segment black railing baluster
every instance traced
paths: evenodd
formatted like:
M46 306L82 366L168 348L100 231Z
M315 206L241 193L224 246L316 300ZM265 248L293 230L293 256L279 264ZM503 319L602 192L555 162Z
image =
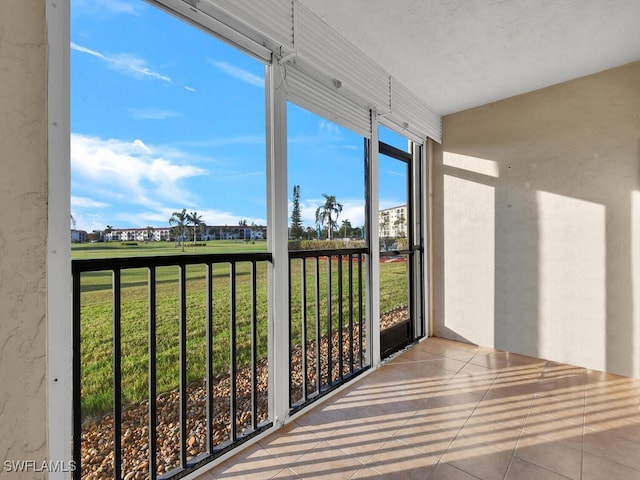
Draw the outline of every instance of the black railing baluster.
M293 346L292 342L293 328L292 291L292 282L289 280L288 293L289 304L288 307L288 316L289 336L288 341L289 373L290 371L289 380L289 407L291 408L294 402L293 369ZM291 279L292 275L291 260L288 260L288 278Z
M337 256L338 268L338 337L338 353L339 351L338 359L339 377L341 381L344 377L343 366L343 351L344 347L343 336L343 282L342 263L343 259L341 254Z
M187 404L188 396L187 387L188 383L187 374L187 308L186 285L186 264L182 263L179 266L179 298L180 320L179 341L180 345L179 350L180 376L179 374L180 389L179 402L180 442L180 466L184 469L187 465Z
M214 416L214 400L213 383L214 369L213 346L214 331L213 322L213 264L209 263L206 266L206 277L205 281L206 295L206 382L206 397L207 401L206 410L206 430L207 434L206 438L207 450L210 455L214 450L213 420Z
M302 333L302 357L301 361L302 369L302 401L307 402L308 384L307 346L307 299L306 286L307 282L306 277L306 258L301 258L301 274L302 314L302 323L301 327Z
M231 262L230 267L230 355L230 440L234 443L237 439L236 419L237 413L236 397L237 393L236 376L236 334L237 336L236 325L237 321L236 314L236 264Z
M73 296L72 303L72 336L73 352L72 356L73 374L73 389L72 393L73 413L73 451L72 455L76 467L73 473L74 480L80 480L82 476L82 398L81 393L82 381L81 377L82 373L81 344L81 272L73 270L72 289Z
M258 421L258 397L257 374L257 303L257 280L256 263L251 261L251 347L251 361L252 409L252 429L257 431Z
M156 267L150 267L148 271L148 314L149 318L148 327L148 403L148 430L149 445L148 454L149 476L151 480L155 480L157 476L157 459L156 455L157 445L157 422L156 357Z
M72 340L73 350L72 365L73 437L72 456L76 466L73 475L74 480L79 480L85 475L90 474L82 463L82 363L82 328L81 301L82 297L81 280L83 272L111 271L112 275L112 333L113 447L113 478L122 478L124 466L130 471L129 457L123 451L123 432L122 414L123 410L122 335L122 270L148 268L148 345L147 349L148 393L148 450L149 478L181 478L232 449L272 425L268 421L258 427L259 406L257 384L258 313L257 299L258 293L257 262L272 261L271 253L233 253L228 254L181 255L77 260L72 260ZM158 356L158 324L157 267L171 266L179 268L179 364L180 374L178 390L179 394L180 464L173 470L159 475L158 428L159 423L157 398ZM189 459L187 445L188 434L187 421L188 392L187 359L187 299L186 282L188 265L206 265L207 299L206 317L207 369L207 446L208 454ZM214 445L213 423L215 415L213 391L214 373L214 322L213 279L214 265L220 263L231 264L232 275L232 316L231 365L232 385L231 396L232 442ZM237 318L236 265L240 262L249 262L252 266L252 306L252 396L253 431L241 436L237 435L237 382L238 370L236 354L237 346Z
M332 371L333 373L332 342L332 298L332 256L331 253L326 256L327 262L327 386L331 386L333 380Z
M298 250L289 252L290 271L297 272L291 266L296 258L302 260L301 277L302 364L303 392L301 397L293 400L292 411L296 411L312 402L366 370L364 355L365 320L363 291L362 264L367 252L367 248L354 248L352 249ZM313 261L315 265L315 288L313 293L315 304L315 352L309 351L307 343L310 325L307 311L309 307L307 295L311 294L307 280L306 261ZM310 359L315 355L315 372L310 371ZM348 260L349 264L348 269L348 280L343 263ZM326 262L326 279L323 277L325 265L321 262ZM291 345L290 349L298 348L297 345ZM322 290L326 280L326 292ZM355 351L359 344L361 352ZM315 373L315 382L310 380ZM334 270L334 260L338 263ZM349 332L344 332L345 328L349 328ZM335 304L337 315L333 310ZM335 339L338 346L333 344ZM359 306L357 317L356 310Z
M348 299L349 307L349 371L350 375L354 371L353 338L353 330L354 326L353 321L353 254L349 254L348 275L348 281L349 301Z
M121 349L121 269L113 269L113 293L112 297L113 301L113 323L112 327L113 343L112 359L113 363L113 417L114 433L114 462L113 466L114 478L118 479L122 478L122 420L121 416L122 410L122 392Z
M315 330L315 343L316 363L315 367L316 373L316 393L319 394L321 390L321 365L320 346L321 342L320 319L320 271L319 256L315 256Z
M359 352L359 367L363 368L364 363L363 346L363 325L364 321L363 308L363 300L362 296L363 292L362 277L362 260L363 262L362 254L358 254L358 290L359 312L358 330L359 346L358 344Z

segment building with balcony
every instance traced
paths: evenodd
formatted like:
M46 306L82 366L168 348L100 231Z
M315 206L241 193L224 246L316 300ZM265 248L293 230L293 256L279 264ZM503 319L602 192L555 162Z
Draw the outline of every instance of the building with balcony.
M80 230L72 229L70 233L71 242L74 243L83 243L87 241L87 232L83 230Z
M150 2L264 61L267 74L268 251L264 256L175 259L181 273L190 261L208 266L246 262L237 277L252 278L254 270L266 272L268 386L260 417L249 406L247 418L235 421L236 398L232 395L229 434L223 442L189 453L194 444L187 428L187 331L179 330L182 373L176 411L175 464L169 474L176 477L297 478L639 478L640 400L640 141L640 6L637 1L571 0L540 5L536 2L386 2L322 0L216 1L159 0ZM0 448L5 472L25 469L24 478L71 478L74 462L82 460L78 367L80 361L79 294L79 272L105 271L113 275L117 299L120 270L165 267L164 261L136 259L126 264L71 264L69 241L69 1L5 0L0 5L0 144L4 157L0 188L4 228L0 236L0 379ZM357 131L367 141L368 247L357 251L299 253L287 251L287 100ZM410 279L402 322L389 334L405 353L384 358L381 298L392 283L381 285L379 239L377 193L378 124L393 129L411 141L405 160L411 169L408 268L396 277ZM289 341L300 319L291 313L290 284L315 293L315 284L291 281L291 267L303 273L296 279L318 278L318 296L340 278L340 293L313 300L329 310L298 305L304 322L329 318L326 337L311 322L299 349ZM113 334L114 412L121 416L119 335ZM118 458L130 440L120 420L114 422L113 458ZM345 334L351 347L344 349L325 340ZM131 474L125 461L113 466L118 477ZM211 421L212 395L201 409ZM122 325L114 307L114 333ZM152 359L147 375L157 373ZM207 278L214 287L222 276Z
M408 213L406 204L385 209L379 211L379 235L382 237L386 237L403 238L407 236L407 229Z

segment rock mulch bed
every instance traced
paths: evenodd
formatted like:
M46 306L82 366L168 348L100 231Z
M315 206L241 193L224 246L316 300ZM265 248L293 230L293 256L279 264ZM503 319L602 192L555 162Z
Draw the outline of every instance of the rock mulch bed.
M149 478L149 462L148 401L125 407L122 413L122 470L125 480L140 480ZM113 477L113 422L111 414L83 424L82 445L82 479L95 480ZM158 474L163 474L179 466L180 445L179 390L175 389L157 396L157 451L156 456ZM187 417L187 449L189 459L206 451L206 386L203 381L188 386ZM212 387L215 412L212 431L215 446L228 440L230 433L229 397L231 388L229 375L219 376ZM236 402L237 408L236 429L237 435L251 428L251 371L247 366L238 370L236 378ZM256 371L257 377L258 423L268 418L268 365L264 359L258 363ZM297 348L292 354L292 385L291 400L293 404L302 398L303 373L301 348ZM308 342L307 347L307 395L312 394L316 387L316 351L315 342ZM332 382L339 378L340 335L336 331L332 336ZM328 353L329 343L326 336L320 341L321 383L325 385L328 381ZM407 307L400 307L383 315L380 328L385 328L407 317ZM342 335L343 375L350 374L350 347L348 330L344 330ZM358 327L353 326L354 368L359 368ZM367 343L363 331L363 344Z

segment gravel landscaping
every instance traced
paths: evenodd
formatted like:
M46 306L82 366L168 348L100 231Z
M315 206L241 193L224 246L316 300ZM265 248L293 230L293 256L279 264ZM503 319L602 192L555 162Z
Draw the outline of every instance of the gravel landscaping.
M149 478L148 445L148 401L125 407L122 416L122 441L123 473L125 480L136 480ZM83 424L82 447L82 478L88 480L113 478L113 420L110 414L99 419L87 421ZM158 474L162 474L179 466L180 442L179 391L175 389L158 395L156 402L157 408L157 456ZM187 446L189 459L206 451L206 387L204 381L188 386L187 419ZM213 433L215 446L228 441L230 433L229 397L231 388L229 374L217 378L212 388L214 401ZM238 370L236 378L237 435L251 428L251 371L247 366ZM339 334L335 332L331 338L332 358L332 382L340 377L338 369L340 347L343 353L343 374L348 374L350 369L349 358L350 347L348 330L344 329L341 347ZM264 360L257 364L258 424L268 418L268 363ZM302 398L302 351L299 346L292 354L292 386L291 399L294 403ZM312 394L316 386L316 342L308 342L307 347L307 395ZM326 336L320 341L320 377L323 385L328 383L328 355L329 343ZM382 316L381 325L383 329L407 317L407 307L400 307ZM358 326L353 326L354 368L358 370Z

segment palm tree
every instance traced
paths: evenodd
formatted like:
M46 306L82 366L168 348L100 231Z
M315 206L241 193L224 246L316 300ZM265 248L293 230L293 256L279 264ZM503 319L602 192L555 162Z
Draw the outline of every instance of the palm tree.
M352 228L351 222L347 219L343 220L343 221L339 230L339 235L343 238L349 238L352 234L353 226Z
M202 220L202 216L197 214L199 213L194 211L187 215L187 223L193 226L193 240L195 246L196 240L196 233L199 226L203 223Z
M109 234L113 231L113 226L109 225L106 225L106 227L104 231L103 232L105 236Z
M169 225L176 225L176 238L180 238L183 253L184 251L184 241L185 233L188 217L186 209L182 209L182 211L173 212L169 220Z
M316 210L316 223L321 226L326 222L328 227L328 239L331 240L335 224L343 208L342 204L338 203L335 196L323 193L322 195L325 199L325 203Z

